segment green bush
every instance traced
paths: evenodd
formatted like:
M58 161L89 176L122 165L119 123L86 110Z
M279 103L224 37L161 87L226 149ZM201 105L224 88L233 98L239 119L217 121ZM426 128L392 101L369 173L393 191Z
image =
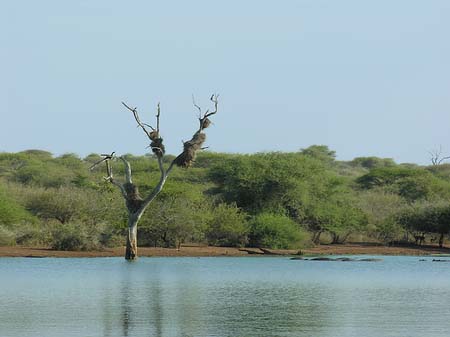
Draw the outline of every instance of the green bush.
M209 244L219 246L234 246L239 247L245 245L247 242L247 236L249 229L246 219L246 215L237 208L235 204L230 205L222 203L213 209L213 213L211 222L206 234L206 237Z
M3 226L0 226L0 246L9 246L14 245L16 244L15 240L15 236L14 232L10 229Z
M367 233L374 238L384 243L388 243L394 241L399 240L400 236L405 232L397 220L397 214L408 206L405 199L394 193L388 192L381 188L373 188L373 189L361 191L358 196L358 205L367 217Z
M73 251L78 251L95 250L101 248L101 245L98 238L98 233L93 233L91 228L91 232L81 225L70 223L72 224L56 224L52 231L52 237L51 248L56 250Z
M36 227L35 225L25 225L19 226L14 229L15 241L18 245L37 246L45 245L49 242L48 238L48 234L46 237L44 228L40 227Z
M18 203L15 199L8 195L7 191L0 186L0 225L10 226L12 225L16 225L21 222L28 221L32 221L32 216L25 210L23 206Z
M307 234L296 223L286 216L277 214L263 213L254 217L251 223L251 231L249 237L250 245L256 247L261 247L277 249L294 249L299 248L304 244L307 239Z

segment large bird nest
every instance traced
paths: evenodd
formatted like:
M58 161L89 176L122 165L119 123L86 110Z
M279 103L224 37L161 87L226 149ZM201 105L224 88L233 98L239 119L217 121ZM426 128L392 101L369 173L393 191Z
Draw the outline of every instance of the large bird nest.
M205 116L205 117L199 119L200 121L200 127L201 129L205 129L209 127L212 123L210 119L209 118Z
M206 139L206 134L202 133L201 131L197 131L194 135L190 141L184 142L184 147L183 151L180 155L175 158L174 162L177 166L181 167L186 168L190 167L195 161L196 155L199 150L201 150L204 143Z
M140 194L137 186L131 183L125 183L124 186L127 196L126 201L126 205L128 209L131 213L133 213L140 209L141 205L142 207L143 200Z
M156 139L152 139L152 141L150 145L152 151L156 156L161 157L164 155L165 151L165 147L163 144L163 139L161 138L154 138Z

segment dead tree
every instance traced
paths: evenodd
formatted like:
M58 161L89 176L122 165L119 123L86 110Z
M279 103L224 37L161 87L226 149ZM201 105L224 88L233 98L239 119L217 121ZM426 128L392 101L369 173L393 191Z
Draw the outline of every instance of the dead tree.
M113 175L111 162L114 154L106 156L99 162L93 165L95 166L102 162L106 162L107 177L104 178L119 188L125 201L128 213L128 230L126 244L125 260L133 260L137 258L137 225L144 212L157 195L159 194L163 187L169 174L175 166L186 168L190 167L194 162L198 151L204 149L203 145L206 139L206 135L204 131L211 123L210 117L217 113L218 103L218 95L214 94L210 99L214 105L214 111L207 110L204 114L200 107L194 103L194 105L199 111L199 127L190 140L183 143L183 150L170 164L166 170L163 164L163 158L165 153L165 149L160 132L160 104L157 105L156 128L153 127L141 121L138 113L137 108L132 108L122 101L122 103L127 109L131 111L139 127L144 131L150 142L150 146L151 150L157 159L160 172L160 178L158 182L151 192L145 197L141 196L137 186L133 183L131 167L130 163L123 157L119 157L124 164L125 168L125 183L117 182Z
M439 165L444 161L450 159L450 156L442 156L442 146L440 146L438 150L429 151L430 157L431 162L433 166L435 166Z

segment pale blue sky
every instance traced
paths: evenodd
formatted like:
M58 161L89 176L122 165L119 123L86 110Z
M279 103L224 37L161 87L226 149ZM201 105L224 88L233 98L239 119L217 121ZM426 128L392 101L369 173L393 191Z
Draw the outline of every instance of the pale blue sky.
M182 139L187 140L197 126L197 113L191 102L191 94L195 94L198 104L207 107L210 93L219 92L221 101L214 127L208 130L208 145L212 151L250 153L264 151L295 151L313 144L325 144L336 151L339 159L348 160L358 156L392 157L399 162L428 163L428 151L440 146L450 154L450 0L377 0L217 1L47 1L2 1L0 13L0 100L0 151L13 152L31 148L45 149L57 154L75 152L82 156L92 152L146 153L146 138L135 126L132 116L121 105L121 99L140 109L142 118L152 124L156 102L162 101L162 131L169 154L180 152Z

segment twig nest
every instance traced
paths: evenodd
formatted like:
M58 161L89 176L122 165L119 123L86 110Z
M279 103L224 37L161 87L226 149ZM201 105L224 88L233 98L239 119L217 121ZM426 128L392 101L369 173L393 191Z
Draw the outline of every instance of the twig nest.
M201 129L205 129L208 128L211 124L212 123L211 120L206 117L200 119Z
M153 153L159 157L163 156L165 152L165 147L163 144L163 139L161 138L157 138L153 140L150 145L151 148Z
M129 211L133 213L137 211L141 206L143 202L143 200L136 185L128 183L127 182L124 186L127 196L126 201L126 205Z
M187 168L191 166L195 161L196 155L199 150L201 150L202 146L206 139L206 135L199 131L194 134L191 140L184 143L184 147L183 151L174 161L175 164L180 167Z
M152 130L149 134L150 139L153 141L158 140L156 139L160 138L159 136L159 132L155 130L153 132Z

